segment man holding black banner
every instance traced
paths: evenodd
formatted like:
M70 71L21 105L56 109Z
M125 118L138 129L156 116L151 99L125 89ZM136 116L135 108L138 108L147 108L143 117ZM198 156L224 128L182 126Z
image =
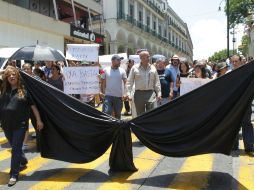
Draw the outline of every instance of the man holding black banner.
M251 122L252 106L252 101L251 101L244 115L242 123L242 134L244 146L245 152L247 155L252 156L254 157L254 134L253 127ZM233 71L234 70L240 67L242 63L241 62L241 57L237 55L233 55L231 59L233 67ZM239 137L237 136L236 142L233 148L233 150L238 150L239 146Z
M121 113L123 105L122 100L124 94L123 90L124 91L127 78L126 73L124 69L120 68L120 63L123 58L118 55L113 55L111 59L112 63L111 67L104 68L104 72L101 77L101 93L104 97L105 94L103 106L103 112L108 114L113 116L113 112L116 118L119 119L121 118ZM123 87L122 83L123 85L124 83L124 89Z

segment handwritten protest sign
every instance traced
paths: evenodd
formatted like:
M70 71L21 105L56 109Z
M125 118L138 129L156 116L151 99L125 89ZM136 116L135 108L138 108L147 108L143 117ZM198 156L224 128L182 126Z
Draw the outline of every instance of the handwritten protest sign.
M134 60L135 65L136 64L140 63L140 59L139 55L129 55L129 59Z
M181 78L180 95L183 95L203 85L211 81L211 79L207 79L195 78Z
M99 45L97 44L67 44L66 57L66 59L70 60L81 61L87 61L96 62L98 61Z
M98 80L99 67L65 67L63 68L64 80L64 92L67 94L98 94L99 92L99 78Z

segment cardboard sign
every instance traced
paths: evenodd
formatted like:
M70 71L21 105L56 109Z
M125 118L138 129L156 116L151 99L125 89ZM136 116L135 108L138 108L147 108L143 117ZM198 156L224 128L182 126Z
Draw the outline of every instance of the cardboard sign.
M97 94L100 92L98 75L99 73L99 67L65 67L63 68L64 80L64 92L67 94Z
M199 87L200 87L205 84L211 81L211 79L194 78L181 78L180 81L181 79L180 91L180 95L183 95Z
M97 62L98 60L99 49L99 45L97 44L67 44L66 57L66 59L71 60L80 61L84 61Z

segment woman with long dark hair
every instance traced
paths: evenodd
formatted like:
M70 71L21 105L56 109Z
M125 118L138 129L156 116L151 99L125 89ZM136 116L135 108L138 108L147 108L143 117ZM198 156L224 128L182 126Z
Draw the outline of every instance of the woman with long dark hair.
M26 131L27 131L27 122L29 118L31 108L35 116L36 120L37 129L40 130L43 128L43 123L41 120L39 112L33 101L31 97L22 84L20 75L18 70L15 67L9 66L5 70L3 76L3 80L1 88L0 102L1 108L1 122L5 135L9 142L12 148L10 179L7 186L12 186L16 184L19 176L19 172L23 169L26 168L27 160L22 149L22 147Z

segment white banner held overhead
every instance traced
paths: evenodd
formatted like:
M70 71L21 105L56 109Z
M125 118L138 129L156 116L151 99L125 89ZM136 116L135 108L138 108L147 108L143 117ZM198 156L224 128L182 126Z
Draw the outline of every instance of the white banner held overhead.
M65 67L63 68L64 80L64 92L67 94L98 94L100 90L99 85L99 81L98 77L99 71L99 67Z
M70 60L79 61L85 61L96 62L98 61L99 49L99 44L67 44L66 57L66 59Z
M199 87L200 87L205 84L211 81L211 79L194 78L181 78L180 81L181 79L180 91L180 95L183 95Z

